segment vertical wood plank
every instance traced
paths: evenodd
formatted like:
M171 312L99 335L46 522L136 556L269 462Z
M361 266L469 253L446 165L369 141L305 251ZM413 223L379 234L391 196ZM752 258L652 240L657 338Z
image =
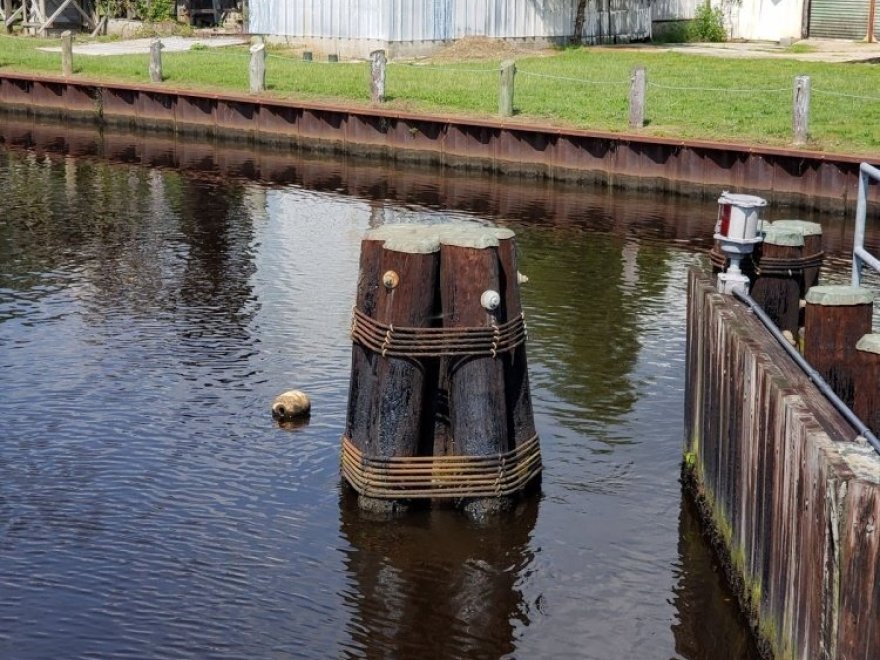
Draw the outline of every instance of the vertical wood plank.
M516 69L515 62L509 60L502 62L500 72L499 111L500 117L511 117L514 113L514 83Z
M259 94L265 90L266 65L266 55L265 44L258 43L251 46L250 51L249 75L250 91L253 94Z
M371 65L371 101L376 104L385 102L386 98L386 66L387 62L386 55L384 50L377 50L370 53Z

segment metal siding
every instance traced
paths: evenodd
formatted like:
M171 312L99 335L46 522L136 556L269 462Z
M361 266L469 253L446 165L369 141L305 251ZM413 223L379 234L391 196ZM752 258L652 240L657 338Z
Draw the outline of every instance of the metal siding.
M812 0L810 8L810 37L833 38L856 40L864 38L867 31L868 9L868 0Z
M651 6L652 18L655 21L680 20L692 19L695 16L696 10L700 5L704 4L705 0L655 0Z
M250 0L249 29L252 33L308 38L366 39L393 42L412 42L456 39L468 36L483 36L495 38L542 38L569 37L572 33L577 0ZM650 0L589 0L584 32L587 42L627 41L650 36ZM619 30L621 34L613 34L612 29Z

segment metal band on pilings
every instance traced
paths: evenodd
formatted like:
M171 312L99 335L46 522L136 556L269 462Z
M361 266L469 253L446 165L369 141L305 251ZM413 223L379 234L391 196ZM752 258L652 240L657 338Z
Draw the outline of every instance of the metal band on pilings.
M500 353L512 351L526 340L527 334L523 314L503 324L489 327L465 328L440 328L398 327L376 321L355 307L353 314L351 334L352 340L384 357L404 357L419 358L465 356L489 356L494 358Z
M824 259L824 251L813 254L804 256L800 258L778 258L762 256L755 261L755 274L759 276L764 275L779 275L792 276L803 273L803 271L809 268L821 267Z
M516 448L503 454L470 456L370 457L364 455L347 436L342 438L341 466L343 476L359 494L378 499L505 497L520 491L542 471L539 440L536 435Z

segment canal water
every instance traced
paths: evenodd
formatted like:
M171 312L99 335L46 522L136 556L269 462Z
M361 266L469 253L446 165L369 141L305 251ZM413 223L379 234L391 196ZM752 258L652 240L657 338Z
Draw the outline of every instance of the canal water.
M752 658L755 650L678 480L683 432L685 282L687 268L701 262L716 210L712 204L598 188L554 185L290 154L281 156L138 136L116 136L57 126L57 138L25 125L0 137L0 416L0 658L157 657ZM421 512L391 522L361 514L338 478L339 438L344 426L350 358L349 326L362 233L382 223L462 220L506 225L516 231L521 257L533 398L546 468L541 492L510 515L480 526L449 510ZM276 393L295 386L313 397L311 421L296 428L279 428L268 408Z

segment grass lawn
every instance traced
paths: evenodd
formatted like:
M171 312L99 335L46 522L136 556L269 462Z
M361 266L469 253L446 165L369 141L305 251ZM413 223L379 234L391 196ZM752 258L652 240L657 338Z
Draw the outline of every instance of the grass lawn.
M647 66L646 134L787 146L790 142L793 76L807 73L812 78L811 149L880 156L880 65L867 63L837 64L802 62L784 59L731 59L656 51L646 48L593 48L569 48L548 56L530 56L517 59L515 104L519 121L627 132L629 77L633 66ZM437 63L389 63L387 78L388 107L392 109L489 116L497 113L498 60L475 59ZM369 103L369 65L365 63L307 63L285 51L270 49L267 64L268 95L287 98L335 100L358 104ZM246 92L249 54L245 46L162 54L167 86ZM40 46L58 45L58 41L0 36L0 66L3 70L59 74L60 54L37 51ZM75 56L75 75L143 83L148 81L147 54L104 57Z

